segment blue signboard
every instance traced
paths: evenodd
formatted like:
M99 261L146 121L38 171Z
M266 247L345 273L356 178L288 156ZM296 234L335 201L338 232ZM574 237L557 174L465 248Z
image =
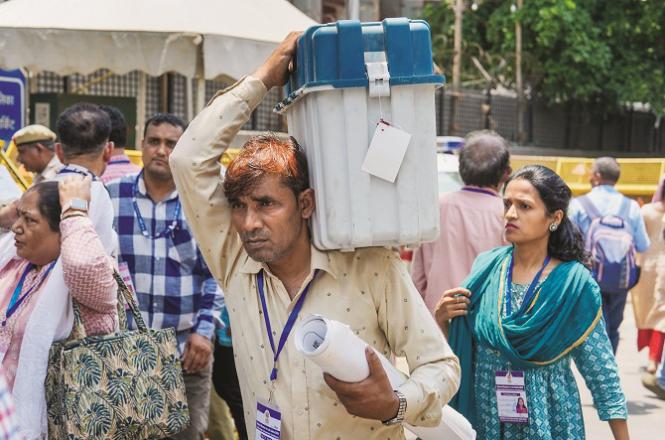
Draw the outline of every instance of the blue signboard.
M20 70L16 70L8 71L0 70L0 146L7 145L14 133L25 125L25 78Z

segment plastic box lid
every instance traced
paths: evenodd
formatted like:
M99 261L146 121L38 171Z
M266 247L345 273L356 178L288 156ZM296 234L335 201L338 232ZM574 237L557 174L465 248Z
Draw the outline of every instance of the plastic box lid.
M432 55L430 29L426 21L403 18L389 18L379 22L362 23L351 19L311 27L299 38L296 55L296 69L286 86L285 95L290 96L305 88L325 86L339 87L368 87L369 83L365 62L365 52L385 52L391 85L421 84L426 83L443 84L445 77L434 73Z

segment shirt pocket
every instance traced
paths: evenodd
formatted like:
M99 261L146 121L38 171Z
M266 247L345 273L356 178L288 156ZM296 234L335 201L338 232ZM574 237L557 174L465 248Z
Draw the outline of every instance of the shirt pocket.
M189 275L194 271L197 259L196 247L194 246L193 241L186 241L176 245L177 244L172 243L168 251L168 266L166 275L169 275L168 271L172 269L178 272L172 275L184 274Z

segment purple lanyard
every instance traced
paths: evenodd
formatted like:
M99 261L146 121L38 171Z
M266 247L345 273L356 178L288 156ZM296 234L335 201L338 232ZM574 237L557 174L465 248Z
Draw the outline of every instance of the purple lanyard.
M461 188L462 191L466 191L470 192L479 193L492 196L493 197L497 197L499 196L495 193L489 190L481 189L482 188L466 187Z
M57 260L50 264L42 276L27 292L20 296L26 278L29 272L34 267L33 263L29 263L24 270L15 288L7 308L6 314L1 324L3 328L9 319L18 309L22 303L36 288L40 286L43 281L48 275L55 265Z
M285 326L279 338L279 344L276 349L273 337L264 291L264 274L262 269L257 275L257 283L258 291L261 302L267 332L270 344L274 355L273 360L273 367L270 376L271 381L277 380L277 361L279 356L287 341L289 335L293 328L295 321L303 306L305 298L310 288L318 273L318 268L314 273L312 279L306 286L289 315Z
M532 299L541 276L544 270L550 262L551 256L547 255L541 268L537 273L528 288L518 313L521 314L525 311ZM512 311L512 276L514 264L514 258L511 252L509 268L507 275L505 299L506 315L507 316L511 315Z

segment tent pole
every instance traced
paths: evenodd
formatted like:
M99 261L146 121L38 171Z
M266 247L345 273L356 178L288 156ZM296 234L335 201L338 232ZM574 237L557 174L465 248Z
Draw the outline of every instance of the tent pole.
M194 116L194 103L193 88L192 83L193 79L190 77L186 77L186 115L187 121L191 121Z
M205 104L205 78L201 77L202 76L197 76L196 81L196 85L197 89L195 110L197 114L204 108Z
M194 111L197 115L204 108L205 104L205 85L204 62L203 42L203 38L201 35L200 38L196 40L197 46L197 61L195 77L196 85L196 100L194 104ZM193 113L190 121L194 115Z
M141 135L146 118L147 81L147 75L143 72L139 70L139 77L137 99L137 112L135 132L136 133L135 140L135 150L141 150Z

